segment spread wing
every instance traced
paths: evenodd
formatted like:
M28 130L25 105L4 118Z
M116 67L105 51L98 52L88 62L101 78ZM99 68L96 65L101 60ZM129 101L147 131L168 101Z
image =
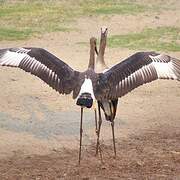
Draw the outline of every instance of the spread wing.
M100 74L98 85L96 92L97 92L96 95L97 99L114 99L123 96L134 89L143 84L148 83L157 79L169 79L180 80L180 60L171 57L167 55L155 53L156 52L138 52L125 60L114 66L107 71L103 74Z
M65 94L69 94L74 90L77 85L77 81L79 74L79 72L75 71L65 63L52 54L45 50L40 48L12 48L10 49L0 49L0 65L5 66L17 67L22 69L27 72L29 72L34 75L38 77L48 84L51 87L60 93Z

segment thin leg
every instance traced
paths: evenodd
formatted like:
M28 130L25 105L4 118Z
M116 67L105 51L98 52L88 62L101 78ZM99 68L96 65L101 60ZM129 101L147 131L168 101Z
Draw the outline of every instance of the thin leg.
M81 115L80 128L80 140L79 153L79 164L80 166L81 157L81 153L82 139L82 135L83 131L82 127L83 113L83 107L81 107Z
M99 142L100 132L102 121L100 107L99 103L98 106L99 118L98 127L97 134L97 138L96 151L96 156L98 153L99 145L100 143Z
M116 150L115 139L114 126L114 119L111 123L112 131L113 141L114 153L116 159Z
M96 109L94 109L95 115L95 131L97 135L97 113Z

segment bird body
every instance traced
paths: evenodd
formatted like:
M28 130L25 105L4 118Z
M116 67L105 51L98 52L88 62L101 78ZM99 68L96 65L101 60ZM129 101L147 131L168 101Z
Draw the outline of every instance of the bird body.
M86 77L82 85L78 96L79 96L84 93L90 93L94 101L95 99L95 98L93 90L92 80L90 78Z

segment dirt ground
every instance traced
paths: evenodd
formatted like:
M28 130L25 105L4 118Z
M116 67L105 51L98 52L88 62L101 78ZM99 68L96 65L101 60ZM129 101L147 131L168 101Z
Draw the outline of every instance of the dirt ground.
M94 115L93 110L86 110L83 128L83 149L81 166L78 165L79 129L80 109L76 106L74 101L71 96L63 96L54 91L41 81L35 77L25 73L18 69L0 67L0 115L0 179L16 180L23 179L23 180L70 179L98 180L103 179L146 179L159 180L163 179L172 180L176 180L180 179L180 83L176 81L160 80L151 83L140 87L119 100L117 115L115 125L115 129L117 145L117 158L113 159L111 128L109 122L103 121L101 140L101 146L103 158L103 163L100 158L95 156L95 145L96 137L94 129ZM76 70L84 70L87 66L89 47L78 42L87 42L91 36L99 37L100 27L106 25L109 29L109 35L139 31L146 27L169 26L175 26L180 27L180 9L164 11L160 13L142 14L136 16L128 15L113 15L109 17L91 17L81 18L75 22L71 22L70 27L78 27L79 31L63 32L46 34L39 38L34 38L24 41L12 42L4 41L0 42L0 48L27 46L43 47L55 54ZM110 67L114 64L134 53L136 51L119 48L115 48L111 49L107 47L105 59ZM180 59L180 51L178 52L168 52L172 56ZM171 1L177 3L177 8L180 1Z

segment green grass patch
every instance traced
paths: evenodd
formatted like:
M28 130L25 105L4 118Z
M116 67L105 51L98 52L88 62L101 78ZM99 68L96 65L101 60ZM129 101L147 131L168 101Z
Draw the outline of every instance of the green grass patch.
M91 13L94 14L104 14L102 15L107 14L105 15L114 14L133 14L133 15L144 12L146 11L144 10L151 9L146 6L138 4L132 3L127 3L124 2L120 3L106 3L102 5L103 4L99 4L95 6L92 6L86 9Z
M160 28L153 29L147 28L149 29L144 29L142 32L138 33L130 33L123 35L115 35L108 38L108 46L113 48L114 47L121 47L130 49L143 50L153 50L162 51L160 50L167 51L180 51L180 28L172 27L158 27Z
M121 0L76 0L78 1L70 0L65 1L51 0L25 0L27 1L17 0L12 1L4 0L0 0L0 31L1 33L0 40L12 40L21 39L21 33L22 35L22 39L28 38L36 34L42 34L47 32L64 31L72 31L68 27L69 22L75 20L79 17L84 16L95 15L124 14L135 14L147 11L152 10L149 5L140 5L134 1L128 0L127 1Z
M31 36L33 32L32 31L28 29L24 30L16 30L4 28L0 28L0 40L23 40L29 38Z
M15 40L26 39L34 35L41 34L48 32L65 31L70 31L71 29L66 26L65 23L72 19L73 19L74 16L77 16L73 10L71 13L71 7L66 6L62 3L58 1L39 1L41 0L34 1L30 1L26 0L28 1L18 1L13 3L9 3L5 1L4 2L0 2L0 40Z

